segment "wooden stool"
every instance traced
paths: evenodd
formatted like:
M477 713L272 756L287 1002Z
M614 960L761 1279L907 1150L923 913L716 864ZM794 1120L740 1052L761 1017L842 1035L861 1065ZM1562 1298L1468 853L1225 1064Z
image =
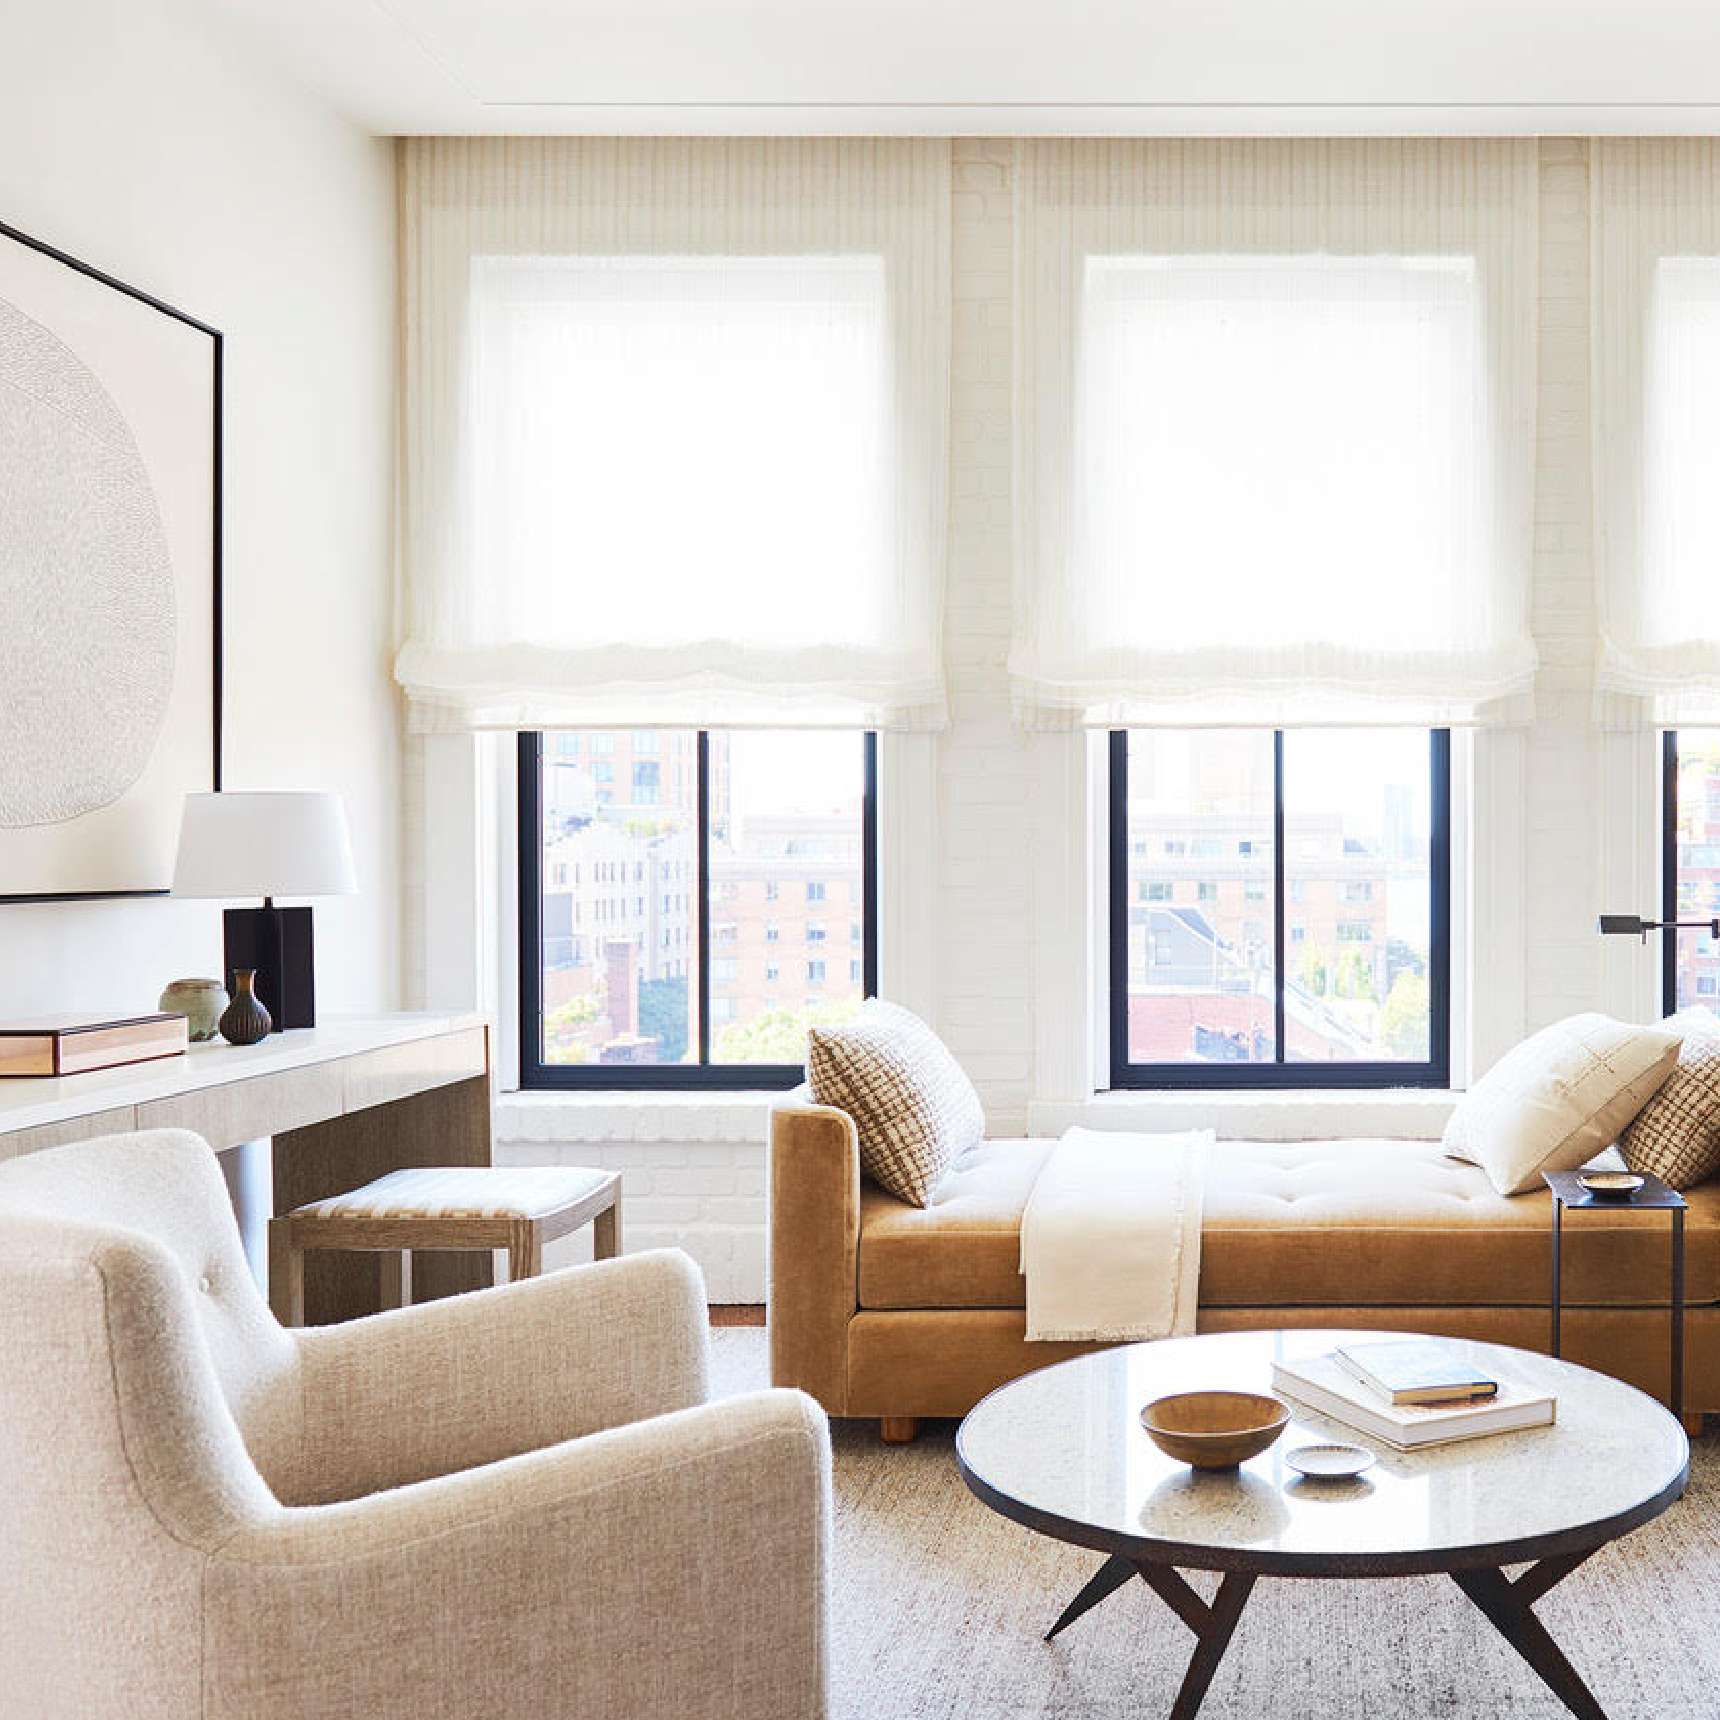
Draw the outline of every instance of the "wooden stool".
M310 1248L382 1252L384 1304L403 1307L411 1303L411 1257L413 1250L508 1250L510 1282L539 1274L544 1245L594 1219L594 1256L601 1261L620 1252L620 1174L578 1167L451 1167L398 1169L350 1193L307 1204L270 1221L269 1294L274 1315L284 1326L303 1324L304 1254Z

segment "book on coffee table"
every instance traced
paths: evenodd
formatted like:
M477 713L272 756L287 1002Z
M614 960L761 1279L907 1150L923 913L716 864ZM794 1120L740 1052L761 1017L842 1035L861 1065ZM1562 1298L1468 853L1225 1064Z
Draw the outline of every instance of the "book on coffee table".
M1494 1398L1473 1403L1393 1404L1359 1381L1333 1353L1313 1357L1273 1363L1272 1378L1276 1390L1399 1451L1411 1451L1481 1436L1553 1424L1556 1417L1556 1398L1503 1379Z
M1342 1346L1334 1352L1342 1366L1386 1400L1396 1404L1474 1401L1495 1398L1499 1383L1469 1360L1466 1346L1445 1340L1417 1338Z

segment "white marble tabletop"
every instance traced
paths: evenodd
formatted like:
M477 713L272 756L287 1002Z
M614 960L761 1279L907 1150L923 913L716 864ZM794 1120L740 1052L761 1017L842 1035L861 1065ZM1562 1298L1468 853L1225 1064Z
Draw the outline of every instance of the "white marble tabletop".
M1659 1404L1626 1384L1578 1366L1502 1346L1473 1344L1474 1358L1501 1378L1557 1394L1556 1424L1403 1454L1291 1401L1294 1419L1274 1446L1236 1470L1199 1473L1159 1452L1139 1423L1140 1408L1173 1391L1215 1388L1270 1392L1273 1360L1327 1352L1339 1343L1405 1334L1313 1331L1220 1334L1121 1347L1043 1369L1001 1387L970 1412L958 1435L959 1458L973 1480L1027 1512L1058 1520L1080 1544L1151 1556L1155 1543L1210 1551L1217 1566L1240 1554L1255 1568L1299 1573L1442 1568L1479 1549L1585 1533L1638 1511L1650 1516L1683 1486L1689 1447L1679 1423ZM1337 1483L1305 1481L1286 1465L1285 1453L1299 1444L1335 1440L1368 1446L1379 1461L1360 1479ZM1517 1557L1538 1557L1543 1549L1527 1547ZM1057 1536L1056 1524L1031 1524Z

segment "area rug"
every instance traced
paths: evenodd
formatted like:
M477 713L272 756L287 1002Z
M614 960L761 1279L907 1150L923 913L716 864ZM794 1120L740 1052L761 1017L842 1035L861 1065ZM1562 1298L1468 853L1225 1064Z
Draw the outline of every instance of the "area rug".
M834 1712L838 1720L1057 1717L1143 1720L1168 1713L1187 1659L1191 1638L1142 1584L1125 1588L1048 1645L1042 1634L1100 1559L1037 1536L990 1512L968 1493L954 1466L953 1423L931 1422L911 1447L884 1447L873 1424L835 1424ZM1444 1577L1360 1582L1260 1581L1202 1709L1202 1720L1426 1720L1429 1716L1553 1720L1569 1714ZM1711 1432L1695 1444L1689 1493L1660 1519L1602 1551L1540 1603L1538 1611L1613 1720L1716 1720L1720 1715L1720 1437ZM757 1328L715 1332L717 1389L746 1390L767 1383L765 1333Z

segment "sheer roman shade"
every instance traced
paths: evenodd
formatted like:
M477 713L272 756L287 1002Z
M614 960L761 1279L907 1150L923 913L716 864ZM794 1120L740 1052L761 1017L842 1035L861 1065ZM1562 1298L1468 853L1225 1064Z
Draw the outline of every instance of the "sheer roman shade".
M1016 618L1010 663L1018 712L1028 724L1445 723L1523 717L1537 659L1528 624L1534 433L1536 153L1530 141L1030 141L1019 146L1017 178Z
M1712 139L1597 139L1592 144L1596 552L1600 638L1597 687L1603 720L1622 726L1644 720L1678 724L1720 722L1720 151Z
M402 645L396 666L419 729L604 724L937 726L946 712L941 653L949 358L949 145L923 140L419 139L402 145L404 380Z

